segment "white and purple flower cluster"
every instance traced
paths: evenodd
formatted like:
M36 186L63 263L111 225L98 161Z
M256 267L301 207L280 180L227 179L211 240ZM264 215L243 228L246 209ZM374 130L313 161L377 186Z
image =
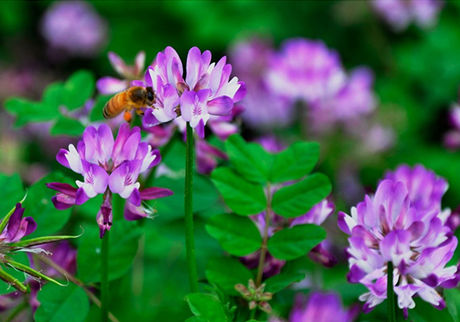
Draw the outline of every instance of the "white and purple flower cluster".
M67 149L61 149L57 155L57 161L62 165L83 176L83 181L76 180L77 188L65 183L48 183L48 187L59 192L52 200L56 208L65 209L75 205L80 205L99 194L104 194L104 200L97 218L102 238L106 230L109 230L112 224L112 214L111 199L112 193L118 194L123 198L127 200L124 213L126 220L135 220L149 215L149 211L142 206L142 201L159 198L171 195L172 191L168 189L151 187L140 190L141 186L138 180L139 175L158 164L161 158L158 150L153 150L149 144L141 141L140 129L136 127L131 129L127 123L121 125L115 140L108 125L102 124L97 128L90 126L85 129L82 140L78 142L77 147L71 144Z
M243 117L251 126L262 129L274 126L288 126L294 117L295 103L299 101L307 105L308 113L316 124L320 126L330 125L335 122L346 122L368 114L374 110L376 102L372 88L373 84L373 76L369 69L361 67L347 74L341 63L339 55L334 51L330 49L322 42L299 38L286 40L282 46L280 51L276 52L264 41L255 39L237 44L232 50L232 57L235 62L235 68L239 75L246 75L245 79L248 89L248 95L243 102L245 109Z
M184 121L189 122L200 138L204 138L204 128L208 121L211 128L217 135L225 137L234 132L235 127L227 121L231 121L234 104L242 99L245 94L245 85L237 77L229 78L233 67L226 62L226 56L222 57L217 63L211 63L211 51L202 52L196 47L191 48L188 54L186 66L186 76L184 80L183 73L184 69L181 61L176 51L171 47L167 47L164 51L159 53L151 66L146 70L144 86L151 86L156 94L155 102L152 108L147 108L143 120L144 127L149 128L165 122L174 121L178 122L180 128L184 128Z
M373 0L372 5L374 9L394 30L399 31L406 29L410 23L414 22L418 26L422 28L430 28L436 24L439 12L441 10L443 3L441 0Z
M415 307L413 296L417 295L437 308L443 308L446 304L437 289L444 287L453 287L457 285L458 279L456 266L445 267L452 257L457 245L457 240L447 222L450 210L441 210L441 200L448 187L447 182L419 164L413 168L403 165L393 172L388 172L384 180L380 182L374 195L366 195L365 200L351 209L351 216L339 211L338 225L346 234L350 235L348 253L350 271L347 278L353 283L360 283L367 287L369 292L361 295L360 300L365 301L364 310L370 310L387 298L387 262L393 262L394 290L398 298L398 306L407 314L408 310Z

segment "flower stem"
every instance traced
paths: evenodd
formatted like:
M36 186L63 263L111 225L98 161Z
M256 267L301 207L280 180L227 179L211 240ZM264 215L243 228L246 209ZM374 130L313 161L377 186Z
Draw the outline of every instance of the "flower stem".
M190 287L192 292L198 292L198 280L196 260L194 237L194 228L192 202L192 182L194 158L194 141L192 129L188 121L186 127L186 162L184 206L185 212L185 231L186 253L187 264Z
M391 322L395 322L396 320L395 303L395 299L393 283L393 264L390 260L387 264L387 309L388 321Z
M108 272L109 250L109 231L106 231L101 241L101 322L108 322L108 312L109 314L108 301L109 290L108 283Z
M268 229L270 224L271 204L271 191L270 186L268 183L266 190L267 188L267 202L265 214L265 223L261 248L258 266L257 272L256 283L256 287L260 286L262 281L263 273L265 264L265 260L267 251L268 235Z

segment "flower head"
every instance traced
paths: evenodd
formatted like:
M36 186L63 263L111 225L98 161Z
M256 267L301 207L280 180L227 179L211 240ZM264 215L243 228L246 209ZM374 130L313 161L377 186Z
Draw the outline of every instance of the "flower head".
M105 123L96 128L91 125L85 129L82 140L78 141L77 148L72 144L66 149L61 149L57 155L57 161L64 166L83 176L83 181L76 180L77 188L65 183L48 183L48 187L59 192L53 198L53 203L57 209L66 209L76 204L79 205L99 194L103 194L104 200L97 217L97 221L100 227L102 236L106 230L109 230L112 222L111 203L111 197L113 193L119 194L122 198L127 199L126 207L129 208L133 205L140 207L142 201L140 187L138 180L139 175L147 171L160 162L160 155L158 150L153 150L149 144L141 141L140 129L136 127L130 129L128 124L121 125L115 140L110 129ZM162 189L162 196L173 194L169 189Z
M211 53L207 51L202 52L196 47L191 48L188 54L186 66L186 77L183 79L183 65L176 51L171 47L167 47L163 52L159 52L154 62L148 69L145 76L145 84L152 87L156 94L156 101L151 108L147 109L143 121L143 126L149 127L178 118L190 123L200 137L204 137L204 127L209 119L213 116L226 116L231 114L234 103L239 101L245 93L245 85L234 76L230 81L231 65L226 63L226 57L221 58L218 63L211 63Z
M34 232L37 226L36 223L32 217L28 217L22 218L25 210L22 206L21 203L17 203L13 212L9 218L6 226L0 234L0 244L7 244L14 243L20 241L24 237Z
M102 48L105 43L107 30L106 24L88 3L81 1L64 1L60 2L55 2L47 11L42 19L41 28L42 34L52 47L64 50L72 55L81 56L92 56L98 53Z
M387 262L393 262L394 289L398 299L398 306L406 311L415 306L412 296L417 295L438 308L444 307L444 301L435 288L456 284L456 266L444 267L452 256L457 244L457 239L452 234L441 211L440 199L446 188L445 181L430 175L434 174L419 167L412 170L402 167L379 184L375 195L366 197L361 203L351 209L351 217L339 211L338 226L350 236L348 249L350 270L348 277L350 282L363 284L370 290L359 298L366 302L364 310L370 310L386 298L387 273ZM421 201L420 196L430 199Z
M336 52L329 49L320 41L313 41L305 39L290 39L284 43L280 52L274 55L270 63L270 67L267 77L268 84L272 91L278 94L295 100L299 99L309 103L329 97L335 94L344 84L346 77L338 55Z

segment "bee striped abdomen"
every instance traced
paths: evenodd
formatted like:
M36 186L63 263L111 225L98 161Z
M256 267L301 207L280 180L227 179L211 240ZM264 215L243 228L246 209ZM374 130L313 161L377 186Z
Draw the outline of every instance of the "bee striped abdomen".
M120 93L111 98L106 104L103 110L103 116L107 119L115 117L129 107L129 101L127 96L128 96L126 91L124 91Z

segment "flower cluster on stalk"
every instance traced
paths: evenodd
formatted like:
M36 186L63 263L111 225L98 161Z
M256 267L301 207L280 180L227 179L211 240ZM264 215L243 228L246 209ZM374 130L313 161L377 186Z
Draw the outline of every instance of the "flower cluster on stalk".
M412 168L404 165L393 172L389 172L379 184L373 196L366 195L365 200L351 209L351 216L339 211L338 225L346 234L350 235L348 249L350 270L347 279L353 283L361 283L370 291L360 296L360 300L365 301L364 310L369 311L387 298L387 275L393 274L394 287L399 308L403 309L406 315L415 305L413 298L416 294L425 301L440 309L446 305L437 289L457 286L457 266L445 267L452 257L457 245L457 240L447 222L450 211L441 209L441 199L448 187L447 182L432 172L419 165ZM387 262L392 262L394 268L393 272L387 272Z
M169 189L152 187L141 189L141 185L138 180L140 175L158 164L161 158L158 150L153 150L149 144L141 141L140 127L130 128L128 124L122 124L119 129L118 134L115 141L111 130L105 123L97 127L90 126L85 129L82 139L78 142L77 147L71 144L67 149L61 149L58 153L56 159L62 165L83 176L83 181L76 180L77 187L64 183L48 183L48 187L59 192L51 199L57 209L66 209L74 205L80 205L100 194L103 194L103 202L97 216L97 221L100 228L101 239L107 229L111 229L112 221L112 193L117 194L126 201L124 215L126 220L134 220L151 215L151 211L142 205L142 201L164 197L173 194Z

